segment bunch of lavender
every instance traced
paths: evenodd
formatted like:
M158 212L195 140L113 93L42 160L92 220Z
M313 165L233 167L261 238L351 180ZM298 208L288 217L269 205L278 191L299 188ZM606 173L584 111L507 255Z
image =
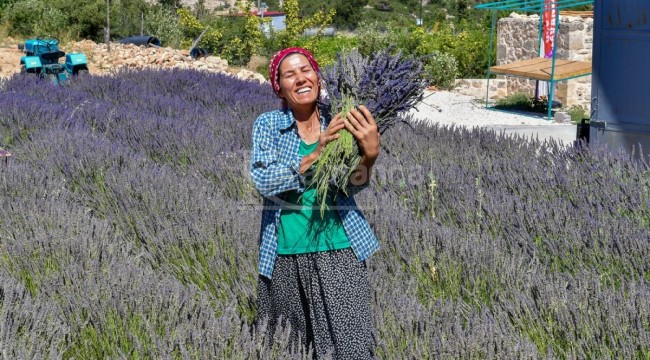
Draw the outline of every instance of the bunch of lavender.
M328 97L329 113L335 114L340 112L344 116L357 105L365 105L373 115L381 134L398 122L403 120L403 115L421 101L426 83L421 62L411 57L403 57L401 51L393 55L391 47L376 53L371 59L362 57L355 49L346 56L338 55L338 61L332 66L324 69L323 78ZM339 139L328 144L316 165L314 177L322 215L326 207L326 199L330 184L347 193L349 178L356 168L361 158L360 150L352 134L344 128Z

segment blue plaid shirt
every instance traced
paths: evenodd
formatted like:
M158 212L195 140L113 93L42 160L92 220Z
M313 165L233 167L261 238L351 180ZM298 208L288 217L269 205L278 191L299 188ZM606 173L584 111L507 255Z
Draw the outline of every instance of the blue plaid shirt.
M305 177L299 173L302 157L299 153L300 139L292 112L288 109L266 112L259 116L253 126L253 143L250 164L250 173L256 188L263 197L263 210L260 234L259 263L259 274L271 279L275 261L277 257L278 226L285 192L292 190L303 192L307 183ZM340 190L335 199L335 205L352 248L359 261L365 260L379 248L379 244L367 221L356 205L353 195L367 186L368 182L361 186L349 186L346 197ZM321 116L321 131L325 130L330 119Z

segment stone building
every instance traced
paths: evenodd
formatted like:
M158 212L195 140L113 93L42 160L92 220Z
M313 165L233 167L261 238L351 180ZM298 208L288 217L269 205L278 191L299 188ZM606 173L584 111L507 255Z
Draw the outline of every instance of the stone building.
M527 16L514 13L508 17L500 19L497 23L496 57L496 65L503 65L518 61L538 57L539 25L539 15L533 15ZM593 15L564 15L561 11L557 42L557 59L588 61L592 61L593 23ZM556 83L555 99L559 100L563 106L581 105L587 109L590 109L591 81L591 75ZM533 96L535 92L536 81L518 77L498 75L496 79L490 79L490 99L495 100L519 92ZM480 98L485 98L487 93L486 86L486 79L458 79L455 91Z
M538 57L539 15L533 15L529 16L512 14L508 17L500 19L497 23L497 65L507 64L516 61ZM560 24L557 36L556 57L558 59L592 62L593 29L593 16L567 16L560 13ZM585 76L556 83L555 98L561 101L564 106L581 105L589 109L591 90L591 76ZM498 76L506 80L507 94L512 94L516 92L523 92L533 96L535 91L536 81L522 78L506 76Z

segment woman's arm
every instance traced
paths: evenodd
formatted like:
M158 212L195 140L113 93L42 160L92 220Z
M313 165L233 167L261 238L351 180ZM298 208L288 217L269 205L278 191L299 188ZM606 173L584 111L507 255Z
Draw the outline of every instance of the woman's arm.
M250 163L250 175L255 187L262 196L269 197L291 190L297 190L304 189L305 179L300 173L303 157L298 154L291 157L290 163L280 163L278 160L278 150L276 144L276 138L279 134L274 134L274 129L269 123L268 117L263 114L255 121L253 126L252 143L253 141Z
M269 197L291 190L303 191L305 186L305 179L303 175L318 158L327 144L340 136L339 132L345 125L343 119L338 115L330 122L326 130L320 135L317 149L312 153L304 157L298 154L293 157L290 164L280 163L277 158L278 151L276 144L274 130L268 123L268 118L262 115L255 122L253 128L253 143L250 164L250 175L256 188L262 196Z

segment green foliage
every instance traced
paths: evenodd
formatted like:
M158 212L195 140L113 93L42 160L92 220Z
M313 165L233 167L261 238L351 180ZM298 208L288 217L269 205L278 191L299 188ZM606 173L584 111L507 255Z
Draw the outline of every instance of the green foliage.
M465 24L457 30L448 23L444 23L441 25L437 25L429 32L425 35L420 35L416 38L409 41L417 43L417 53L431 52L435 50L453 55L458 63L459 76L463 78L473 78L486 76L486 72L488 59L489 37L489 30L479 25L471 25ZM494 63L495 55L495 49L493 49L492 60Z
M240 10L245 14L245 20L243 28L239 35L230 39L230 40L225 46L222 53L230 63L238 65L246 65L253 55L260 54L263 37L262 32L260 28L261 24L261 19L251 13L250 3L246 2L239 2Z
M495 101L495 108L502 109L518 110L536 112L543 113L547 113L547 106L548 102L545 97L538 98L532 97L524 93L519 93L510 94L504 98Z
M149 7L144 0L110 0L111 22L111 34L113 39L117 39L140 34L143 23L143 18ZM102 25L105 18L105 10L102 17ZM105 0L103 2L105 5Z
M388 28L376 21L369 21L367 22L363 22L357 30L358 51L364 56L369 56L374 53L391 45L394 41L391 34L388 29Z
M183 34L175 12L166 7L156 7L146 13L145 18L144 29L145 33L154 35L159 38L163 46L167 46L176 48L180 47L183 38Z
M573 123L580 123L582 119L586 119L590 118L588 109L580 105L572 105L567 111L567 112L570 116Z
M96 0L85 2L75 2L68 0L56 0L59 9L69 16L68 28L73 37L78 38L89 38L98 41L103 41L104 37L104 29L106 21L106 1ZM111 34L115 36L120 33L115 27L111 25Z
M189 48L200 35L203 34L197 45L197 47L205 48L211 51L217 51L222 35L219 30L208 26L200 22L191 14L189 10L181 8L177 10L179 24L184 37L181 46Z
M68 17L60 10L48 3L42 0L28 0L15 3L6 10L3 15L3 21L9 22L9 35L17 36L26 35L30 36L49 35L60 37L68 22Z
M398 27L412 26L416 23L415 19L421 16L425 25L432 25L437 22L447 21L448 15L453 22L458 23L465 21L472 24L477 23L489 26L489 20L490 12L472 8L479 0L443 0L424 2L417 0L301 0L301 15L309 16L323 9L335 9L336 13L332 23L339 28L355 29L364 22L390 23ZM274 5L272 0L269 4L271 9Z
M338 53L346 54L356 47L359 39L358 37L353 37L338 35L330 37L321 37L317 39L310 38L306 38L299 42L299 46L303 46L312 52L321 66L324 66L332 64L336 61Z
M458 75L458 63L453 55L434 50L428 57L424 58L425 69L429 83L443 89L447 89L452 88Z
M338 28L355 29L361 20L360 9L367 4L368 0L336 0L334 4L335 15L333 18L333 24Z
M424 63L430 83L441 88L448 88L452 86L456 78L482 77L487 67L487 46L482 48L483 35L478 28L454 32L452 27L446 25L442 26L438 25L428 32L425 28L413 26L409 28L391 31L389 26L375 22L365 22L358 29L358 47L360 52L366 56L392 45L406 54L413 55L422 59Z
M181 0L159 0L158 3L164 7L169 9L173 9L174 11L182 7L182 3Z
M286 14L286 29L277 34L277 49L284 48L296 45L303 36L305 30L316 27L320 29L319 34L309 39L312 42L317 42L321 36L320 33L326 26L330 25L335 14L335 10L331 8L328 12L322 11L317 11L310 17L300 17L300 8L298 4L298 0L286 0L283 4L283 9Z
M52 36L61 39L68 39L89 38L97 41L103 40L106 17L106 2L102 0L85 1L81 2L70 0L27 0L15 2L4 11L2 21L8 25L10 35L23 37ZM142 16L149 7L144 0L122 0L118 2L111 2L111 33L115 39L140 33Z
M311 50L324 65L333 63L337 52L348 52L356 45L362 55L367 56L391 45L409 55L424 56L430 81L440 87L447 87L452 76L467 78L486 76L489 37L489 12L474 12L469 1L461 4L456 0L429 3L423 6L424 23L431 28L414 26L413 15L418 14L420 3L414 0L329 0L321 2L310 0L289 0L282 2L286 17L286 30L273 33L267 39L260 30L260 19L251 15L243 17L213 15L197 7L195 12L182 8L178 0L163 0L157 5L150 5L144 0L111 1L111 34L113 39L139 34L142 26L145 33L157 36L165 46L188 49L204 30L209 27L197 45L223 57L234 65L245 65L253 55L269 56L282 47L302 46ZM106 11L106 0L75 1L71 0L1 0L5 10L1 20L9 35L19 37L50 35L65 41L85 38L103 42ZM320 34L310 37L303 36L306 29L323 28L333 24L339 29L358 27L355 37L324 37ZM446 14L456 16L465 11L465 19L444 20ZM278 0L267 1L270 9L277 8Z
M503 108L520 109L530 109L532 103L531 99L527 94L523 93L515 93L502 98L495 101L495 107Z

